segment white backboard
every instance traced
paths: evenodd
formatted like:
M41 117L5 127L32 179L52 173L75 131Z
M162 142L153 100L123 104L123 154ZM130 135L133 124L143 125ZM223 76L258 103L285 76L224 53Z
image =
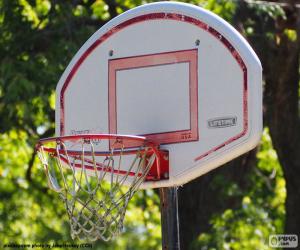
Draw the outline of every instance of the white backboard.
M143 188L181 185L223 164L255 147L259 140L262 129L262 69L259 59L246 41L232 26L214 14L199 7L187 4L165 2L145 5L128 11L112 20L102 27L85 43L72 60L59 81L57 88L56 117L56 136L86 133L100 133L142 135L161 144L161 148L169 151L170 170L168 179L155 182L151 181L142 184Z

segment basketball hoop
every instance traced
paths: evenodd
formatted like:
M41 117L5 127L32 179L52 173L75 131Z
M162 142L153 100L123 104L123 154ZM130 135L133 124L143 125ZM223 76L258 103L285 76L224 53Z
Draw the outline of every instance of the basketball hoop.
M59 193L65 204L70 220L72 237L93 240L99 239L108 240L117 235L122 229L125 212L129 201L138 189L151 188L160 188L162 229L162 249L180 249L177 192L177 188L199 177L250 150L258 144L262 130L262 68L258 57L243 37L229 24L214 14L197 6L174 2L159 2L140 6L112 19L91 36L76 54L62 75L56 87L55 128L56 135L77 134L73 136L66 136L41 140L37 148L39 156L46 171L50 187ZM119 136L114 134L142 135L146 137L132 136ZM91 131L101 131L102 135L93 135Z
M112 135L106 134L101 134L97 135L78 135L48 138L40 140L37 146L37 152L47 175L50 188L59 193L60 197L64 201L69 218L72 238L86 239L93 241L100 239L107 241L116 236L122 231L124 218L128 203L143 181L161 179L160 166L160 160L162 152L158 150L156 145L147 141L145 137ZM136 146L128 149L125 145L133 141Z

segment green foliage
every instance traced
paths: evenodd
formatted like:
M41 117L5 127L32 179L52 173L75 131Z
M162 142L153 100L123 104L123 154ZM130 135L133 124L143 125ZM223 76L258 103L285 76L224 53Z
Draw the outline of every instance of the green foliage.
M272 41L276 41L278 38L278 29L276 33L276 24L278 20L284 20L287 18L285 13L282 7L278 5L270 4L258 4L252 3L254 4L241 4L237 5L236 10L236 14L237 18L242 25L245 31L245 35L247 36L248 40L256 41L258 36L260 39L262 36L266 38L266 40ZM267 30L269 32L263 32ZM244 14L247 13L247 15Z
M91 5L92 13L93 13L92 18L98 19L102 19L106 20L109 19L108 6L102 1L97 0Z
M236 5L234 1L230 0L208 0L204 6L206 8L210 10L216 14L220 16L226 20L230 22L232 22L232 18L236 8Z
M288 38L290 40L294 42L296 42L297 38L297 32L294 30L290 29L286 29L285 28L284 33Z
M23 20L26 21L30 22L32 24L32 28L36 28L41 29L45 27L49 20L47 16L51 8L51 4L50 1L46 0L36 0L36 2L35 6L31 5L25 0L19 0L19 4L21 8L21 13L23 17Z
M258 15L263 15L268 14L266 15L270 17L273 19L281 17L281 18L286 19L285 13L280 5L264 4L258 4L252 3L254 4L249 4L251 8L255 9Z
M211 231L199 235L198 241L194 242L194 249L205 249L209 250L218 249L255 249L259 250L266 249L271 249L268 245L268 238L270 234L279 233L283 233L283 226L285 214L284 204L286 195L285 183L281 167L278 161L276 153L272 147L272 143L267 129L265 129L263 135L260 150L257 155L258 161L257 165L253 169L248 176L250 183L248 188L243 190L235 184L230 185L223 179L221 183L218 179L216 184L224 186L219 186L220 190L224 190L224 195L238 198L242 201L238 205L236 209L226 209L223 213L215 215L211 220Z

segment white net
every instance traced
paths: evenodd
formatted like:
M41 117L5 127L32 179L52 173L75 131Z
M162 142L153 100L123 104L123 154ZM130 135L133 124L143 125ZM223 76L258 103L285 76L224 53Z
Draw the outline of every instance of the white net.
M77 146L77 151L72 151L68 149L69 142L57 140L52 147L52 151L43 145L38 146L38 155L45 169L50 188L59 193L60 197L64 201L69 218L72 238L78 238L82 240L94 241L100 239L107 241L115 237L122 231L124 218L128 203L141 184L145 179L151 167L156 159L156 155L152 148L143 145L134 149L126 150L123 141L119 139L110 140L110 146L109 151L95 151L95 146L93 140L82 139L76 142ZM97 146L102 140L97 140Z

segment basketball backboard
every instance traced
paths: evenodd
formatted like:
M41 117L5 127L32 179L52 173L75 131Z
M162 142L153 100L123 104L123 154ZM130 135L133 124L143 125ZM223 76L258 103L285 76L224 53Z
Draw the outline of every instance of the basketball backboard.
M87 134L116 134L144 136L160 145L161 149L169 151L169 176L159 181L147 181L142 184L141 188L174 186L181 185L204 174L255 147L259 140L262 129L262 68L258 58L245 39L229 24L211 12L189 4L164 2L145 5L128 11L112 20L102 27L85 43L72 60L59 81L56 92L56 136ZM125 145L129 147L137 146L132 142Z

